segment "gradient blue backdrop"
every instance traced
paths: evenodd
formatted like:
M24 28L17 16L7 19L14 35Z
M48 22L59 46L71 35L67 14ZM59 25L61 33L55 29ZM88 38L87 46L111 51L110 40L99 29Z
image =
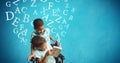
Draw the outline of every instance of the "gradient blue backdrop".
M69 4L70 4L75 7L75 11L74 18L67 32L66 37L62 39L62 43L63 49L62 53L65 55L66 59L65 58L65 63L120 63L120 0L69 0ZM5 8L5 0L1 0L0 3L0 43L0 63L29 63L26 58L30 53L30 46L29 48L30 43L28 41L28 45L24 46L26 45L21 44L17 37L13 34L12 29L14 28L11 24L11 22L6 22L5 12L7 8ZM31 33L31 32L32 31L28 32ZM29 40L29 37L28 38Z

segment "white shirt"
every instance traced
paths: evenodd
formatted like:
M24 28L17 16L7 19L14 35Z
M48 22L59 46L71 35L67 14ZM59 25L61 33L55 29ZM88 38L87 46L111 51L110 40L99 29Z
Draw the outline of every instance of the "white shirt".
M45 30L44 34L38 34L35 32L32 33L31 37L33 38L35 36L40 36L44 38L45 38L46 42L50 44L50 32L49 28L45 28Z
M47 51L50 50L51 50L50 45L46 43L47 45L47 49L46 47L45 51L35 50L34 52L36 57L42 59L43 61L43 57L44 58ZM55 60L53 56L48 56L47 63L55 63Z

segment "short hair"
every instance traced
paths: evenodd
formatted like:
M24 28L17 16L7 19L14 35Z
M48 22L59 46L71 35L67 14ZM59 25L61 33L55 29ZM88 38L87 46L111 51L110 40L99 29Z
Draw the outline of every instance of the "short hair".
M31 41L31 42L34 48L35 47L39 47L44 43L46 43L46 40L42 37L38 36L34 36Z
M36 19L35 19L33 23L34 27L34 29L38 28L40 26L44 25L44 23L42 19L38 18Z

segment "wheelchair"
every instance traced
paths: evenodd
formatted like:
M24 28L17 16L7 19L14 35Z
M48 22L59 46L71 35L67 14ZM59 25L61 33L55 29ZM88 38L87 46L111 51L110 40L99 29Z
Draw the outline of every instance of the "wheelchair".
M54 57L56 62L57 63L64 63L65 58L61 53L57 56L59 57ZM33 58L29 61L32 61L32 63L39 63L37 62L38 58L31 57ZM54 43L56 44L51 44L52 48L54 46L58 46L58 43Z

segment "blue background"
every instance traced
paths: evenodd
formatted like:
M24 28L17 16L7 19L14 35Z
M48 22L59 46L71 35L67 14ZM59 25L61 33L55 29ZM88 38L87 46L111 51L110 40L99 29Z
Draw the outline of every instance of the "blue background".
M66 56L65 63L120 63L120 0L78 0L80 1L76 0L72 1L73 0L69 0L69 3L70 5L75 7L75 11L74 18L69 28L65 37L61 40L63 48L62 53ZM5 0L3 1L4 0L0 1L0 17L1 15L0 23L0 63L29 63L29 61L27 61L27 57L30 53L30 48L29 46L30 44L29 41L27 45L25 45L21 44L18 39L13 33L11 30L14 28L11 24L11 22L6 22L5 11L9 8L5 8ZM32 30L28 33L30 34L33 30ZM30 38L29 36L28 39ZM32 29L31 27L30 29ZM29 29L29 26L28 27Z

